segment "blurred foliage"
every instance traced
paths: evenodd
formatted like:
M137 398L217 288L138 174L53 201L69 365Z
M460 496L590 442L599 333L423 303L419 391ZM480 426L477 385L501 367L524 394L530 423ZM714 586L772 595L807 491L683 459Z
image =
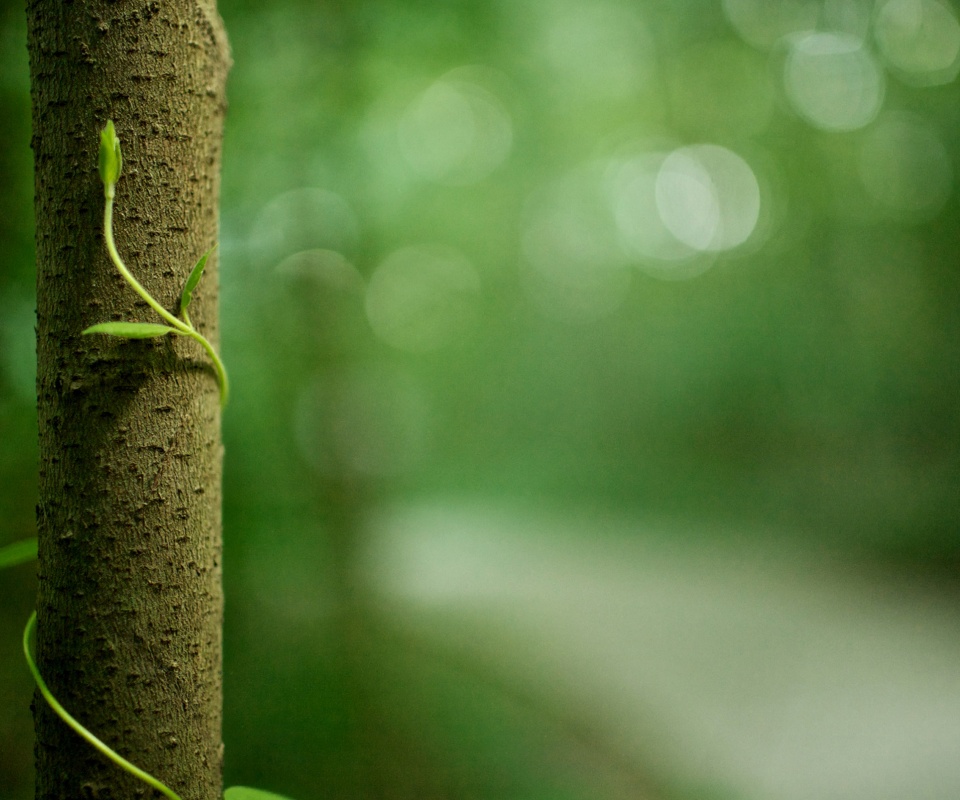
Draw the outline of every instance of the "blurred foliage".
M235 59L224 153L221 264L222 340L235 394L226 415L227 781L270 787L297 797L635 797L594 762L610 755L488 686L377 635L374 595L361 568L369 514L391 503L434 497L663 516L729 536L789 537L809 548L954 576L960 560L960 390L956 164L960 163L959 29L955 9L937 0L810 0L771 4L755 0L539 0L535 2L220 0ZM31 535L35 488L29 107L22 8L9 1L0 16L0 239L6 267L0 274L0 504L5 542ZM31 605L29 578L4 575L0 673L0 795L18 800L29 795L29 678L17 662L14 632ZM650 796L728 796L723 790L656 779Z

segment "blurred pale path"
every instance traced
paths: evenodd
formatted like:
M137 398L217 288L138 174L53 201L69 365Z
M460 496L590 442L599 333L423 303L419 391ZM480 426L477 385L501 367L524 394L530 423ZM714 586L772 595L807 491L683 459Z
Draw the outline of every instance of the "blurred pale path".
M723 789L723 796L779 800L864 800L941 799L960 796L960 651L957 610L948 598L880 578L869 579L814 562L809 555L771 545L719 545L711 538L691 543L648 524L444 507L416 507L383 518L370 563L387 604L404 624L457 645L465 657L505 667L511 674L589 708L595 725L654 770ZM592 524L597 536L582 535Z

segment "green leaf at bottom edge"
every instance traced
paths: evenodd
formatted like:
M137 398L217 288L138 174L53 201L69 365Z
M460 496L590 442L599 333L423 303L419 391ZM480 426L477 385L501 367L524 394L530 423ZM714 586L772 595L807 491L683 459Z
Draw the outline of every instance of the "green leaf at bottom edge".
M234 786L224 790L224 800L289 800L289 798L273 793L247 787L239 786Z
M165 325L153 323L109 322L94 325L82 331L82 335L95 334L103 334L132 339L156 338L172 333L178 333L176 329Z

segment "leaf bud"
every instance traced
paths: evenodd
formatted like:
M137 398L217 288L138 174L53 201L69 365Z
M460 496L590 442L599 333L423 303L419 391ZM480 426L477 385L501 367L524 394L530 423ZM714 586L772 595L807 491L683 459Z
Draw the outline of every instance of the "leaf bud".
M114 187L121 173L122 163L120 144L116 134L113 120L108 120L100 135L99 172L107 195L112 197Z

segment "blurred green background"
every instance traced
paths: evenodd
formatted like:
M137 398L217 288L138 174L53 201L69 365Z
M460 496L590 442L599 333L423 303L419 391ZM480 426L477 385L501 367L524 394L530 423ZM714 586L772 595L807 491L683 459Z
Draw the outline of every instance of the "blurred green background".
M960 688L956 606L960 560L960 293L957 165L960 161L960 25L956 8L940 0L547 0L476 2L461 0L220 0L234 55L224 155L221 242L222 351L235 388L225 419L227 782L262 786L299 798L764 798L951 798L960 795ZM0 546L35 533L34 285L29 93L22 4L4 0L0 28ZM30 683L17 644L35 589L29 566L0 576L0 798L32 797Z

